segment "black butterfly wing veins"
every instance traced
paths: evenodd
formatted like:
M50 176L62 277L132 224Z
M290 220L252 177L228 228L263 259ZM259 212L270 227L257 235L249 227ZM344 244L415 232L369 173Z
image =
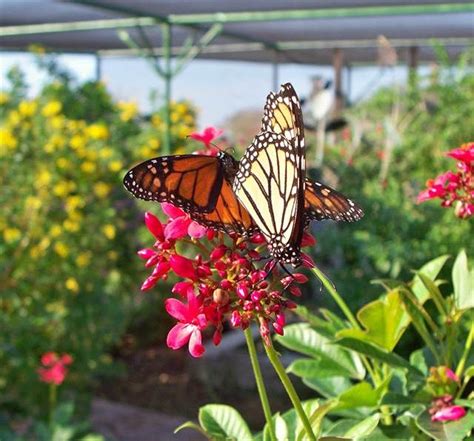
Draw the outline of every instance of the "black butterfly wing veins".
M125 176L123 181L125 188L138 198L149 201L168 202L182 209L194 220L205 226L219 231L246 236L254 234L258 229L246 209L239 202L232 189L232 185L238 165L237 161L228 154L221 152L218 156L186 155L167 156L154 158L144 162L131 169Z
M353 201L334 189L317 181L306 179L305 184L305 225L307 225L313 220L319 221L327 219L338 221L354 222L360 220L364 214L360 206Z
M270 132L265 132L256 136L253 142L247 149L244 156L241 160L239 168L235 178L233 188L236 196L249 213L261 232L267 240L270 253L277 261L296 265L300 263L300 242L294 243L295 219L298 211L299 171L297 164L297 158L292 147L283 135Z

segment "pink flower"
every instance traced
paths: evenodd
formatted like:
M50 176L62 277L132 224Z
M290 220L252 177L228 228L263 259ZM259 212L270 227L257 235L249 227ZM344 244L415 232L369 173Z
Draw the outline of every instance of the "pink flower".
M450 368L446 367L445 372L446 377L456 382L459 382L459 378Z
M431 417L432 421L444 422L449 421L454 421L458 420L462 418L466 415L466 411L463 407L456 405L445 407L435 412Z
M467 143L456 149L449 151L446 155L453 158L468 164L469 163L474 161L474 142L470 142L472 143Z
M187 278L192 280L196 280L196 272L194 266L194 262L186 257L177 254L173 254L175 255L170 256L170 262L171 268L179 277Z
M151 213L146 211L145 216L145 223L148 229L155 237L158 241L164 241L163 227L159 219Z
M224 131L211 126L207 126L201 133L195 132L191 133L190 136L193 139L203 143L206 147L207 148L209 148L212 141L218 138L223 132Z
M41 362L42 366L38 368L37 372L38 372L41 381L50 384L60 385L64 380L68 372L67 365L69 365L73 362L73 358L68 354L64 354L61 356L53 352L48 352L43 354L41 358Z
M191 219L189 215L179 208L169 203L162 203L161 205L163 210L170 220L165 227L164 232L165 239L179 239L188 235L193 238L200 238L205 236L207 229Z
M188 343L188 347L190 354L194 357L200 357L204 354L205 349L202 343L202 338L201 331L206 327L207 323L206 317L197 298L193 291L188 291L188 303L187 305L176 299L170 298L165 301L165 306L166 310L171 316L179 321L169 332L167 338L167 346L175 350L180 348Z

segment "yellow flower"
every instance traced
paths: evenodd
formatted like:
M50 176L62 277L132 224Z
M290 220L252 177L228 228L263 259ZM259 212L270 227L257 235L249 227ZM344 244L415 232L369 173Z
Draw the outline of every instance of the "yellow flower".
M183 119L184 123L186 123L188 125L194 126L195 120L193 116L191 115L185 115Z
M59 197L63 197L67 196L70 192L74 191L76 186L75 185L72 181L62 180L55 185L53 189L53 193L57 196Z
M57 301L49 303L45 306L45 310L50 313L56 314L62 316L67 312L67 309L63 301Z
M178 128L177 132L178 137L182 138L186 138L191 132L191 130L187 127L183 125L180 125Z
M25 200L25 208L28 210L35 210L39 209L42 205L42 202L40 198L35 196L28 196Z
M42 115L45 117L52 117L58 114L62 109L62 103L58 101L49 101L42 109Z
M46 50L44 46L40 44L31 44L28 46L28 50L32 53L39 55L44 55L46 52Z
M138 111L138 107L136 103L134 102L124 102L122 101L118 103L118 107L121 112L120 115L120 119L124 122L130 121L132 119L137 115Z
M98 153L96 151L92 150L88 150L86 154L86 158L90 161L97 161L98 155Z
M33 116L36 111L37 107L37 103L34 101L28 101L22 100L24 101L21 101L18 107L19 114L24 117L29 117Z
M159 149L160 145L160 141L158 139L154 138L153 138L148 141L148 142L151 148L154 149Z
M43 237L38 246L41 251L43 251L50 247L51 242L49 238L45 237Z
M84 207L85 203L85 202L81 196L76 195L74 196L70 196L66 198L65 204L65 208L67 212L71 212L78 208L80 208Z
M153 156L154 154L154 150L147 145L143 145L145 146L140 147L139 152L139 156L142 158L149 158Z
M53 238L55 238L59 236L62 232L62 229L60 225L56 224L52 226L49 231L49 235Z
M77 256L76 261L77 266L82 267L83 267L87 266L90 262L92 254L91 252L87 251L82 253L81 253Z
M113 151L110 147L106 147L99 150L99 157L102 159L108 159L113 156Z
M10 126L17 126L21 121L21 117L18 111L14 110L10 112L8 116L8 122Z
M56 163L59 169L67 169L71 168L71 163L69 159L62 157L57 159Z
M67 257L69 253L69 249L67 245L62 242L56 242L54 246L54 250L59 256L63 258Z
M19 229L15 228L5 228L3 232L4 239L6 243L10 243L15 242L21 237L21 232Z
M118 160L113 160L115 161L110 162L109 167L108 165L109 170L113 172L117 172L121 170L122 168L122 162Z
M108 138L109 137L109 133L108 129L105 125L97 123L98 124L91 124L91 125L87 127L86 132L90 138L98 140L104 140Z
M116 230L114 226L111 224L107 224L102 227L102 231L106 237L110 240L114 239L116 234Z
M66 120L64 116L62 115L58 115L53 117L52 116L49 121L53 129L62 129L65 124Z
M71 232L76 232L80 230L80 225L78 222L67 219L63 222L63 226L66 231Z
M96 170L96 165L94 162L88 161L84 161L81 165L81 170L86 173L94 173Z
M51 182L52 176L50 172L47 168L43 168L38 174L36 182L37 182L38 186L46 186Z
M79 135L75 135L71 138L70 143L70 145L72 149L77 150L84 148L86 144L86 140L83 136Z
M111 186L103 182L99 182L95 184L93 188L95 194L100 198L106 198L109 193L111 188L109 187Z
M188 111L188 107L185 103L181 102L176 105L174 111L179 115L184 116Z
M0 105L4 105L4 104L8 103L9 99L10 99L10 95L7 93L3 91L0 91Z
M42 256L43 255L43 251L38 247L40 246L34 246L32 247L31 247L29 252L30 256L32 259L36 259Z
M171 112L170 119L173 124L177 123L180 119L180 115L179 114L175 112Z
M74 293L78 293L79 291L79 285L76 279L72 277L70 277L66 280L65 284L66 288Z
M162 125L163 122L161 116L157 114L154 114L151 119L152 125L158 128Z
M0 147L6 151L9 150L13 150L17 147L18 143L18 141L14 136L11 131L5 128L0 128Z

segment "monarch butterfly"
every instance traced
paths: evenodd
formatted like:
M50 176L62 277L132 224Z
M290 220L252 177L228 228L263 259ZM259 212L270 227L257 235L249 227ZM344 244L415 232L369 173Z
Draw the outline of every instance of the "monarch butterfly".
M186 155L167 156L150 159L131 169L124 177L124 185L135 197L146 200L171 203L183 209L193 219L205 226L221 231L246 237L260 231L266 237L271 255L276 261L298 265L301 261L300 246L304 228L313 220L327 219L353 221L359 220L363 214L361 209L353 202L334 189L305 177L304 132L299 100L290 83L284 84L278 94L269 93L265 106L261 132L249 147L240 163L227 153L222 151L216 156Z

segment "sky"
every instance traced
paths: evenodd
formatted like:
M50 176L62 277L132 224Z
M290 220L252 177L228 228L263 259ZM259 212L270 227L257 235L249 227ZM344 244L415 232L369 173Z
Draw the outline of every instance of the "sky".
M172 95L174 100L187 99L198 107L198 122L201 127L209 125L219 126L228 118L239 110L262 108L267 94L272 88L272 69L270 65L260 63L194 60L173 80ZM137 102L141 111L146 112L150 109L150 92L154 89L159 97L163 90L163 82L144 60L133 58L105 58L101 64L101 78L116 99ZM384 73L377 67L357 67L352 69L350 84L346 71L343 76L343 86L346 92L350 90L349 98L352 102L368 96L378 87L395 82L406 82L406 67L398 67L389 72ZM280 65L279 70L279 83L291 82L301 98L311 90L311 77L318 75L328 79L333 78L333 69L327 66ZM6 87L5 74L15 64L19 65L26 75L27 81L30 85L30 93L33 97L45 81L45 77L35 66L31 55L23 53L0 53L0 90ZM79 80L93 79L96 75L96 58L89 55L63 55L59 57L62 64L70 69Z

